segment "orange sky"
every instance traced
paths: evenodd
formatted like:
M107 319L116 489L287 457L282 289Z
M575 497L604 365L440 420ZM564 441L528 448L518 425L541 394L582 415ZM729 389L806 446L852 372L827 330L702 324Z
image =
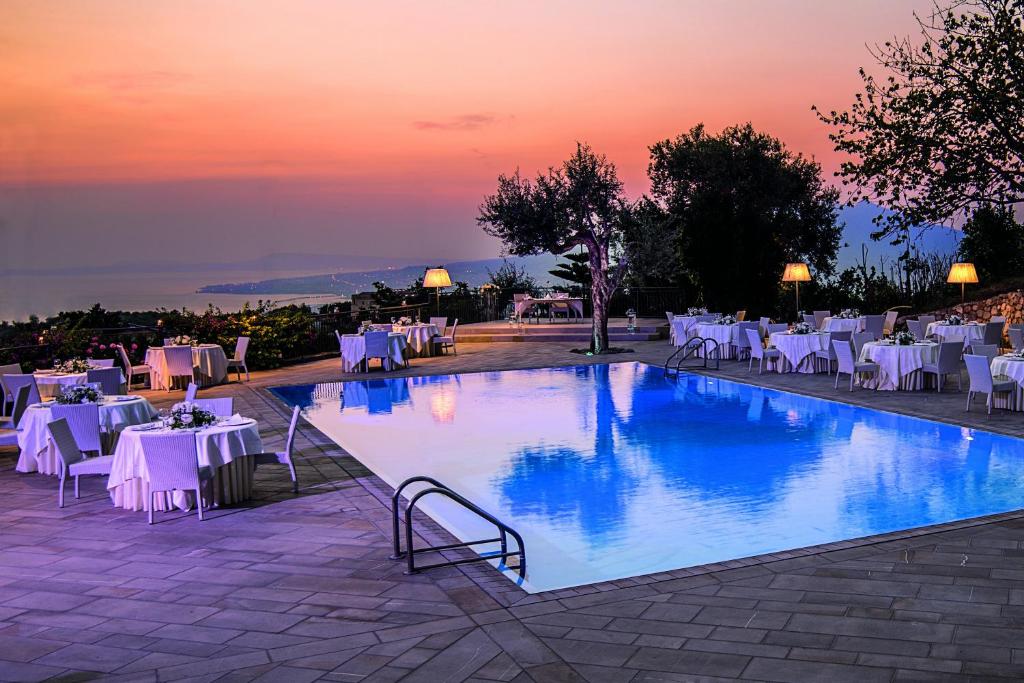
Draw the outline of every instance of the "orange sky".
M697 0L613 2L398 2L7 0L0 6L0 210L7 213L4 226L27 250L39 245L33 232L65 236L51 258L93 256L82 233L101 226L117 236L144 225L173 226L176 211L188 216L184 231L203 235L219 246L246 234L246 257L278 251L273 226L294 227L293 238L315 249L352 253L466 257L493 256L495 245L474 223L476 207L502 171L533 171L566 157L576 140L585 140L618 163L632 195L646 190L647 145L704 121L712 130L747 120L835 168L825 130L809 110L811 104L845 108L858 87L857 66L871 64L865 45L913 30L912 9L927 8L926 0ZM253 231L253 211L276 219ZM368 223L375 227L374 241L359 237Z

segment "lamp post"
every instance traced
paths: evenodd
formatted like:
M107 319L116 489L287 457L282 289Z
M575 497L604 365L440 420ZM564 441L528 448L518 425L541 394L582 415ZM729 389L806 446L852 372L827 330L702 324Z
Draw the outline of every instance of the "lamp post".
M452 285L448 271L444 268L433 268L426 270L423 282L423 287L432 287L436 288L436 294L437 298L436 309L438 315L439 313L440 289Z
M806 263L787 263L782 278L782 282L791 282L795 283L796 293L796 308L798 316L800 311L799 300L799 282L807 282L811 280L809 269Z
M979 282L974 263L964 262L952 264L947 279L947 283L961 285L961 313L965 303L965 284L970 283L975 284Z

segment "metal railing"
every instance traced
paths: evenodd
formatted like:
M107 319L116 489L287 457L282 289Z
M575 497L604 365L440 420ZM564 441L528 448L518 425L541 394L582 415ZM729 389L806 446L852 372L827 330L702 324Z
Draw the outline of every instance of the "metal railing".
M397 487L392 497L392 524L394 553L390 559L407 559L407 575L430 569L498 559L504 564L509 557L517 558L516 570L521 578L525 578L526 564L525 544L519 533L445 485L428 476L416 476L406 480ZM451 500L495 526L500 535L495 538L417 548L413 548L413 512L418 501L429 495L440 495ZM480 554L476 557L451 560L416 566L415 559L417 554L430 553L463 548L489 543L500 543L500 552ZM425 482L432 486L414 494L406 507L404 518L405 528L406 550L402 551L399 521L401 493L409 484ZM507 545L510 534L516 542L518 549L510 552Z
M693 355L700 351L704 370L709 368L709 359L713 356L715 370L720 370L720 346L717 340L710 338L705 338L697 336L689 339L672 353L664 364L663 371L666 376L670 374L673 359L682 352L682 356L675 362L674 371L678 377L683 362L696 356Z

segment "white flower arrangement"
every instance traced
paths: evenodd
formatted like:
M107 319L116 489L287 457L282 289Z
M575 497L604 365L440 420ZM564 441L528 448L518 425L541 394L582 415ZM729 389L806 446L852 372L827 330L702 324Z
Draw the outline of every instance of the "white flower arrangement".
M78 374L87 372L91 367L88 361L80 358L73 358L61 363L55 363L54 367L54 371L58 373L71 374Z
M402 317L398 318L396 324L402 326L408 326L412 324L412 319L406 315Z
M1017 358L1024 358L1024 348L1021 348L1023 349L1013 351L1008 354L1009 356Z
M905 346L914 344L917 340L916 336L908 330L902 330L892 335L891 339L896 344Z
M715 322L715 324L722 325L731 325L736 323L737 321L735 316L726 314L719 317Z
M708 314L708 310L704 307L691 307L687 309L686 314L688 316L700 316Z
M801 321L794 324L792 331L793 334L804 335L811 334L814 330L813 326L806 322Z
M964 321L963 317L957 314L951 314L946 317L945 324L948 325L963 325Z
M840 319L855 319L860 317L860 313L858 309L854 308L846 308L848 309L843 309L837 314L833 317Z
M98 403L102 398L102 393L94 387L89 385L72 385L64 388L61 393L56 399L57 403L62 405L83 404Z
M179 335L173 338L173 345L178 346L196 346L199 342L187 335Z
M217 419L215 414L201 408L196 404L192 402L181 402L173 406L170 413L168 427L171 429L178 429L199 428L216 423Z

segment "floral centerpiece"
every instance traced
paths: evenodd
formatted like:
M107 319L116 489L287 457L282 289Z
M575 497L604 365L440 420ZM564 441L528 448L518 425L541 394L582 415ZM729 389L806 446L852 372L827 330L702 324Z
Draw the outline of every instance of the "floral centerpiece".
M167 427L171 429L178 429L199 428L216 423L217 419L216 414L200 408L197 404L190 402L183 402L174 405L171 410Z
M708 312L706 307L691 307L687 309L686 314L688 316L698 316L707 315Z
M715 324L722 325L731 325L736 323L737 321L735 316L726 314L719 317L715 322Z
M188 335L179 335L173 338L173 345L178 346L198 346L198 340L194 339Z
M54 371L58 373L71 374L78 374L87 372L91 367L88 361L80 358L73 358L63 362L56 362L54 366Z
M94 387L89 385L73 385L65 387L56 399L56 402L64 405L98 403L102 398L102 393Z
M917 340L916 336L908 330L902 330L892 335L891 340L898 345L913 345Z
M955 314L951 314L946 317L945 324L948 325L964 325L964 320L962 316Z
M843 309L837 314L833 317L840 319L855 319L860 317L860 313L858 309L854 308L846 308L848 309Z
M806 322L801 321L794 324L792 329L792 333L795 334L804 335L811 334L814 330L813 326Z
M1024 358L1024 348L1013 351L1007 354L1009 357L1018 358Z
M407 326L411 325L413 321L410 317L406 316L401 316L403 317L398 318L395 324L402 326Z

